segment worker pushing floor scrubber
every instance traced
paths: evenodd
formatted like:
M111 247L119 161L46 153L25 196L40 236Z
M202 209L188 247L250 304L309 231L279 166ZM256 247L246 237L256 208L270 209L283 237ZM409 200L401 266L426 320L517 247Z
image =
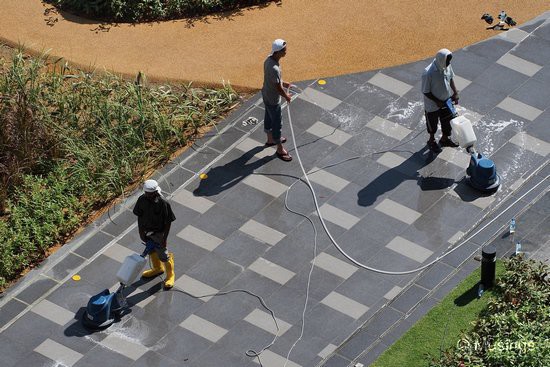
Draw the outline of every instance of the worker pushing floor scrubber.
M129 310L128 303L124 294L124 289L138 278L147 262L146 256L153 253L158 245L153 241L149 240L142 254L134 254L127 256L118 271L116 276L120 284L118 288L115 292L110 292L107 288L98 294L91 297L88 303L82 319L83 324L87 329L94 330L101 330L110 326Z
M469 165L466 171L467 175L467 181L471 186L480 191L489 193L497 190L500 185L500 177L497 173L494 162L482 154L475 151L474 146L477 140L470 120L463 116L455 114L455 117L451 120L452 134L452 138L471 155Z

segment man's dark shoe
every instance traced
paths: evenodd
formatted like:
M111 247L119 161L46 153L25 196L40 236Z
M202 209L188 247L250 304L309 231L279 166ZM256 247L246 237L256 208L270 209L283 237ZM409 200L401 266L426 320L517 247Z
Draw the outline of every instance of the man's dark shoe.
M437 141L428 141L427 144L428 147L432 152L437 154L441 152L442 150L436 142Z
M450 147L455 148L459 146L459 145L451 140L452 139L446 138L448 139L441 139L439 142L439 144L443 147Z

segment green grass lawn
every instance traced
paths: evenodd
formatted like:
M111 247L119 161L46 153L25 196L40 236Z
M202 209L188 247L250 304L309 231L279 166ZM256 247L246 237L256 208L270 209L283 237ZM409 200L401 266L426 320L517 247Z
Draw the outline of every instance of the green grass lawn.
M480 311L486 307L488 300L492 295L492 291L486 291L480 299L477 298L477 287L481 271L477 269L462 282L449 294L395 343L382 354L372 366L379 367L413 366L415 367L428 366L432 356L439 356L440 350L444 350L456 344L460 337L462 331L471 329L471 322L477 319ZM497 262L497 278L505 271L502 262Z

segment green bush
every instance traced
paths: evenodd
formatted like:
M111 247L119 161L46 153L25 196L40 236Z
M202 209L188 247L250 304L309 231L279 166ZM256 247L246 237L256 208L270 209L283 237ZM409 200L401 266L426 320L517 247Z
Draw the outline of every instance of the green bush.
M267 3L276 0L48 0L48 2L62 9L70 11L80 15L97 19L121 22L137 22L163 20L203 15L223 11L233 10L249 6Z
M128 186L138 181L153 168L168 160L175 151L184 146L205 126L211 124L235 102L237 96L229 86L218 89L193 88L189 85L173 88L169 86L145 87L141 75L134 84L112 75L100 76L79 71L58 63L52 63L46 58L26 58L18 51L9 63L2 59L0 66L0 175L0 223L0 288L13 279L25 268L43 258L48 248L64 241L95 210L123 194Z
M505 262L506 272L499 280L494 293L495 298L490 300L487 308L475 324L472 331L464 335L456 347L449 349L440 360L433 361L431 367L458 366L462 364L467 367L541 367L550 366L550 269L546 264L517 257Z

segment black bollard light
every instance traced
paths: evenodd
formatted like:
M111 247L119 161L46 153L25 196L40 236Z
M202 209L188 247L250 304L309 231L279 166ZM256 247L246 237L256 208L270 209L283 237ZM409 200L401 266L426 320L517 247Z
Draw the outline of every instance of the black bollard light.
M494 286L495 282L496 266L496 249L494 245L488 245L483 248L482 252L481 269L481 283L484 289L488 289Z

